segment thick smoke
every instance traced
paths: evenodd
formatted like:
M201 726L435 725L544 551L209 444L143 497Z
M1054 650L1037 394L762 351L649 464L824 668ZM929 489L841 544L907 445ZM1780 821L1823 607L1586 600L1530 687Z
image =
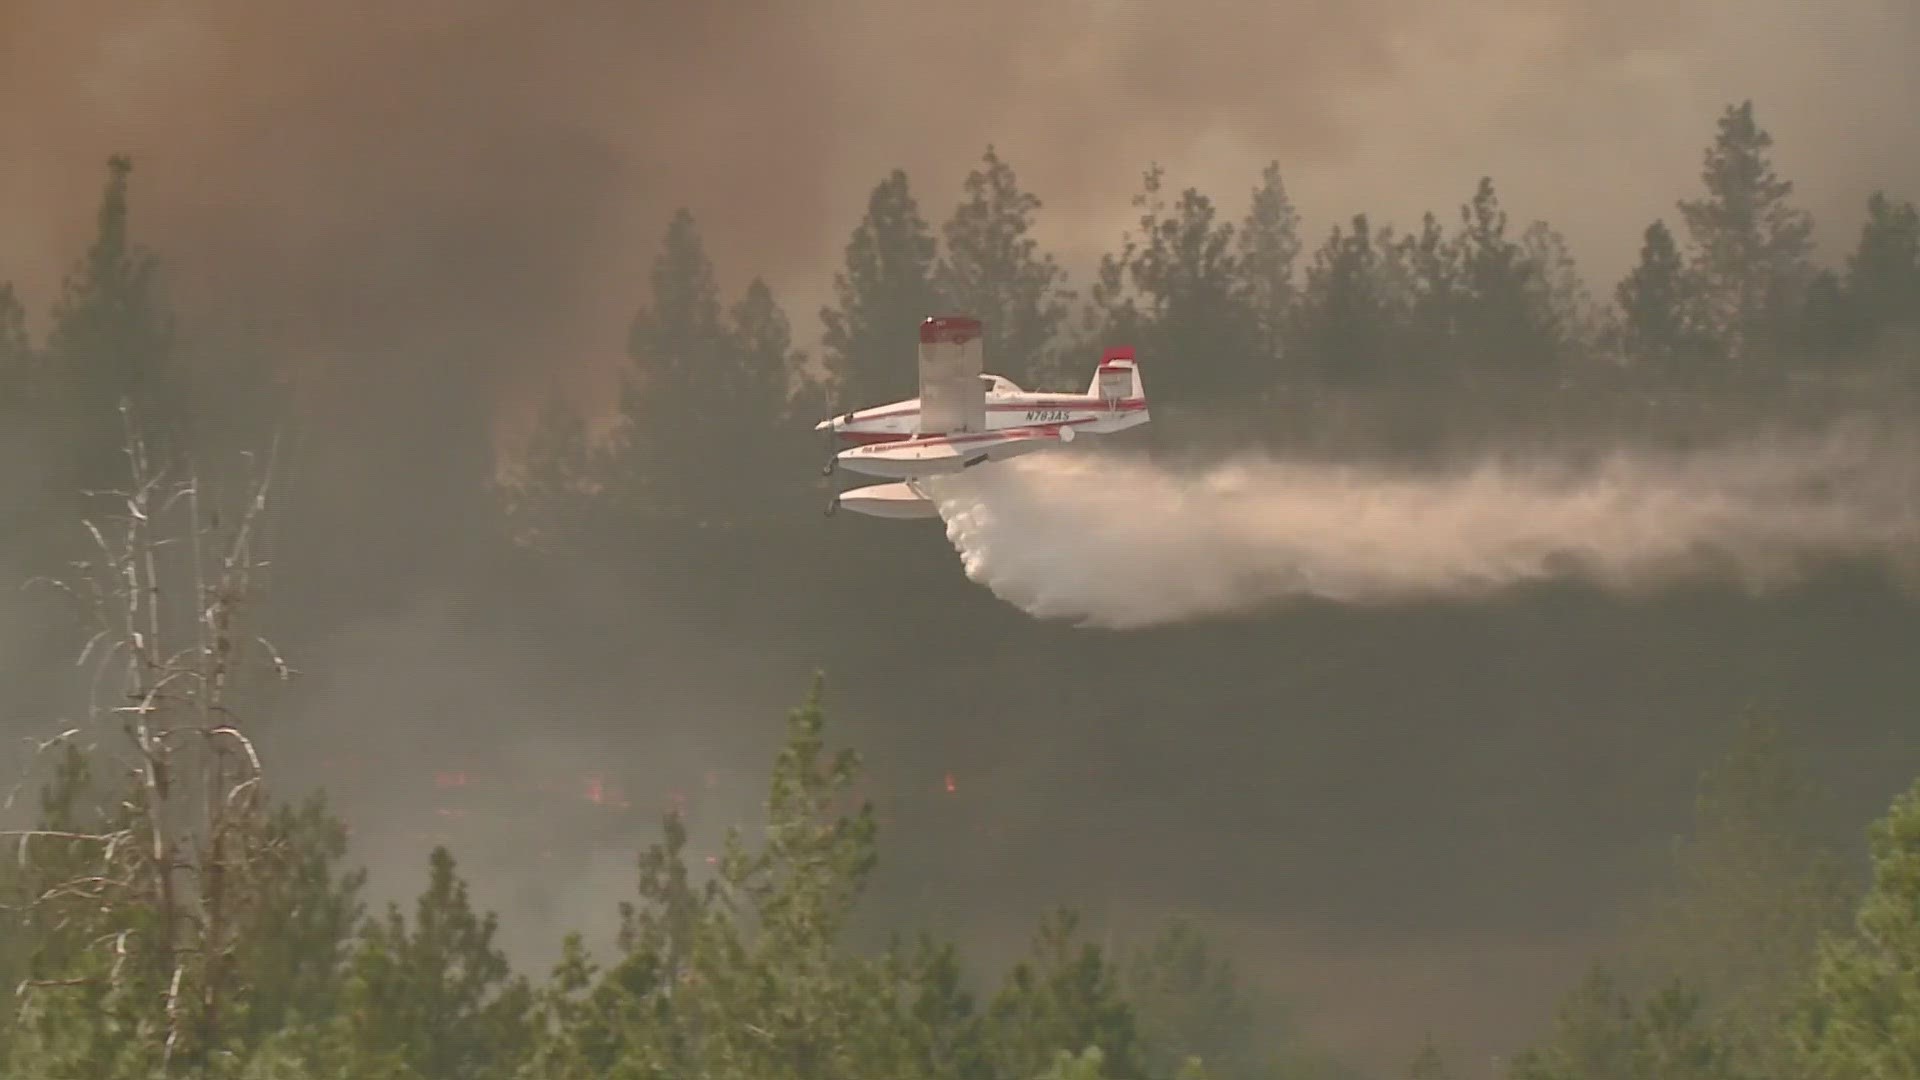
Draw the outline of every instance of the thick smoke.
M1118 629L1245 613L1305 598L1354 605L1484 597L1515 586L1559 580L1630 593L1702 581L1762 591L1792 584L1814 565L1837 558L1879 559L1908 574L1920 549L1920 475L1912 449L1856 429L1817 443L1739 446L1685 453L1619 450L1589 465L1491 458L1466 468L1426 475L1244 455L1201 467L1176 468L1128 453L1079 452L1033 455L974 476L941 480L936 490L948 531L970 578L1035 616Z

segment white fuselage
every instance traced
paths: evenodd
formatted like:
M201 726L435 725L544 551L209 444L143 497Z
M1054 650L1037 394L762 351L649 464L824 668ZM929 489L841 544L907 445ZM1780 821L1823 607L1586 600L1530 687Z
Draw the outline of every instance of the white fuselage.
M985 397L986 432L1025 428L1069 428L1081 433L1106 434L1134 427L1149 421L1145 397L1134 397L1109 400L1094 394L1023 391L1004 379L993 377L995 384ZM915 398L855 411L818 423L815 430L832 431L839 442L854 446L891 443L914 439L919 433L919 399Z
M938 514L923 481L1070 442L1080 434L1105 435L1149 423L1146 397L1130 355L1103 361L1086 393L1027 392L1003 377L982 373L983 395L967 420L949 430L924 431L921 397L850 412L818 423L815 430L830 433L837 448L825 470L830 473L837 467L899 482L860 488L835 495L828 512L842 506L870 516L897 518L932 517ZM938 415L955 415L950 402Z

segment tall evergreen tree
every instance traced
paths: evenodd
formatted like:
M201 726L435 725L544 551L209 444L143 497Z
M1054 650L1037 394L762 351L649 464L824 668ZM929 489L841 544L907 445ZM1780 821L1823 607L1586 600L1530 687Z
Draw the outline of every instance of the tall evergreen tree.
M29 408L31 395L36 391L34 364L35 356L27 328L25 312L11 283L0 283L0 415L21 415Z
M1727 1048L1703 1018L1698 994L1682 984L1672 983L1638 1007L1621 991L1613 974L1596 966L1561 1004L1549 1039L1517 1056L1509 1073L1510 1080L1586 1080L1603 1077L1624 1080L1744 1080Z
M1062 375L1057 350L1074 293L1065 287L1066 274L1050 254L1043 254L1030 232L1043 201L1019 187L1014 171L989 145L980 164L966 178L962 202L941 229L945 248L934 275L934 290L958 311L982 319L987 368L1030 386L1051 387Z
M1058 1051L1094 1047L1103 1054L1103 1075L1111 1080L1143 1080L1148 1075L1132 1009L1121 993L1118 973L1099 945L1075 941L1080 919L1073 912L1060 910L1044 920L1034 936L1030 958L1016 965L988 1007L986 1033L989 1054L1000 1076L1033 1076L1046 1067Z
M1453 384L1463 377L1460 326L1464 289L1459 245L1445 231L1434 213L1423 214L1420 232L1396 236L1390 227L1377 229L1372 244L1378 250L1381 309L1385 347L1381 370L1373 377L1399 384L1434 386Z
M1845 353L1860 353L1884 344L1912 349L1907 336L1920 329L1920 216L1910 202L1892 200L1878 191L1868 199L1867 216L1854 252L1848 258L1844 277L1823 271L1809 293L1810 336L1818 347Z
M911 191L906 172L896 169L871 191L865 214L846 245L844 266L833 281L836 305L822 309L824 361L833 383L832 392L840 407L851 408L913 395L917 390L915 355L918 323L948 306L934 284L937 244Z
M1103 344L1136 344L1150 369L1156 397L1177 409L1239 401L1273 381L1273 365L1260 356L1259 327L1242 278L1233 225L1220 221L1211 198L1189 187L1169 206L1162 192L1164 171L1156 164L1143 175L1143 189L1132 201L1141 212L1135 231L1124 235L1120 254L1103 257L1099 282L1094 289L1091 326Z
M1689 274L1670 230L1658 219L1646 228L1638 263L1616 287L1614 296L1618 311L1615 345L1623 361L1657 379L1697 377L1708 346L1694 324L1698 306L1693 277Z
M1777 174L1771 160L1772 137L1756 123L1751 101L1728 107L1719 120L1715 142L1705 151L1702 173L1705 195L1679 203L1693 246L1690 270L1698 284L1702 327L1715 337L1720 355L1746 376L1758 375L1793 338L1813 271L1811 257L1813 223L1807 213L1791 203L1794 185Z
M556 390L538 416L521 453L517 475L497 487L504 526L513 542L543 552L577 551L592 541L610 468L603 448L595 444L580 412Z
M1199 928L1186 919L1175 919L1151 942L1134 952L1123 971L1124 994L1135 1014L1145 1069L1154 1077L1173 1076L1184 1062L1196 1058L1204 1062L1210 1074L1222 1080L1258 1080L1284 1071L1262 1051L1257 1035L1259 1026L1233 963L1216 952Z
M287 1027L325 1022L337 1013L345 965L363 912L361 893L367 877L363 870L343 870L348 837L344 824L330 812L324 795L316 794L300 803L278 805L267 823L270 869L259 904L252 910L244 933L249 946L238 955L239 983L249 988L240 1039L248 1047L258 1047Z
M763 487L772 457L786 447L789 387L801 359L791 347L786 320L765 283L756 279L732 308L724 308L715 274L692 214L683 209L672 217L652 272L650 304L635 317L630 333L630 367L621 392L622 424L607 479L612 492L645 518L699 527L735 526L762 506ZM577 422L557 414L549 419L561 426L550 432L575 469L589 457L576 445L583 435L568 429ZM717 445L707 434L723 427L739 435Z
M1852 934L1825 941L1794 1033L1800 1051L1795 1074L1814 1080L1881 1080L1912 1075L1920 1061L1920 781L1896 799L1870 832L1874 882L1858 906Z
M1390 351L1394 337L1389 300L1381 273L1382 255L1375 242L1377 234L1365 215L1356 215L1346 229L1336 225L1316 253L1308 272L1297 319L1296 339L1312 372L1328 384L1342 386L1374 385L1392 377L1394 360Z
M1692 833L1675 853L1676 888L1644 931L1645 966L1660 975L1680 978L1706 995L1707 1018L1720 1027L1743 1064L1764 1076L1786 1067L1783 1025L1811 965L1820 936L1844 925L1850 890L1834 855L1809 831L1815 790L1794 766L1781 731L1766 720L1749 719L1732 749L1701 776Z
M1286 351L1286 334L1299 289L1297 278L1301 245L1299 215L1286 189L1277 160L1263 168L1259 185L1254 189L1246 215L1236 235L1236 250L1244 298L1259 329L1259 340L1262 362L1278 365Z
M513 974L504 954L494 945L497 917L474 911L451 854L438 847L429 856L429 883L418 897L411 925L396 904L381 919L368 921L351 958L342 995L346 1060L399 1061L422 1080L458 1080L512 1077L530 1042L531 992L525 981Z
M1459 260L1460 303L1456 323L1460 350L1474 371L1483 372L1503 381L1516 378L1534 382L1552 373L1563 356L1562 318L1549 301L1551 286L1543 268L1507 234L1508 219L1490 178L1482 178L1472 199L1460 210L1461 224L1455 242Z
M1884 193L1875 192L1867 202L1868 215L1855 250L1847 262L1847 290L1861 322L1875 332L1894 326L1920 326L1920 215L1911 202L1890 200Z
M158 454L165 446L179 447L187 437L184 393L176 360L176 333L160 293L158 257L134 244L130 224L129 191L130 159L116 156L110 160L108 181L99 206L96 234L87 252L67 278L54 309L45 351L49 378L60 415L75 434L73 466L78 486L98 489L124 476L124 430L118 408L123 400L132 403Z

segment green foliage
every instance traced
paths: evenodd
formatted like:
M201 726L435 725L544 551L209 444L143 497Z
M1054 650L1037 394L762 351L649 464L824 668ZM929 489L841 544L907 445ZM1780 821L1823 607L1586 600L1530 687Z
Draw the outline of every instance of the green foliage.
M1910 202L1896 201L1877 191L1868 199L1866 216L1855 251L1848 257L1844 276L1822 270L1809 293L1808 336L1813 347L1844 355L1876 356L1882 348L1907 349L1908 372L1912 371L1912 335L1920 329L1920 216Z
M1674 982L1638 1009L1618 988L1613 976L1597 966L1561 1006L1549 1041L1518 1056L1510 1071L1511 1080L1587 1080L1598 1077L1622 1080L1739 1080L1744 1075L1734 1069L1732 1054L1702 1017L1699 996L1683 985Z
M612 468L606 447L593 440L582 415L562 395L554 393L540 413L522 451L516 475L498 488L505 527L514 542L551 554L578 553L595 537L606 510L601 496Z
M266 823L267 862L260 896L241 935L248 945L236 955L237 981L249 989L240 1040L255 1047L287 1027L331 1017L337 1012L344 964L364 910L359 898L366 879L364 870L341 871L348 844L346 826L329 811L324 795L316 794L300 803L278 805Z
M765 845L751 852L737 829L730 832L712 879L696 885L685 857L686 831L678 816L668 816L664 839L640 857L640 905L623 908L618 962L604 973L593 966L575 938L541 999L542 1038L534 1074L546 1077L715 1077L894 1076L918 1060L928 1076L968 1076L950 1065L965 1060L948 1041L967 1030L949 955L925 951L913 962L847 956L838 939L873 867L875 824L868 805L847 816L842 805L859 767L852 752L826 755L817 695L792 715L770 786ZM901 993L920 983L918 999Z
M1233 1080L1271 1074L1257 1044L1258 1021L1231 961L1215 954L1203 932L1188 919L1174 919L1154 940L1134 952L1125 968L1124 993L1135 1014L1145 1067L1152 1076L1171 1076L1188 1059L1202 1059L1219 1080Z
M340 991L341 1052L357 1066L369 1060L390 1062L425 1080L473 1080L512 1076L530 1041L531 990L524 979L513 975L505 957L493 943L498 921L492 914L478 915L471 907L465 882L456 875L454 859L443 847L430 855L428 884L417 900L411 926L396 904L381 919L368 921L351 956Z
M29 411L33 403L29 397L37 392L36 354L27 330L25 312L11 283L0 283L0 414L17 416Z
M914 330L923 319L947 306L935 285L936 242L911 190L906 172L895 169L871 191L865 213L846 246L844 267L833 280L836 305L822 309L824 358L839 409L848 409L915 395Z
M683 209L672 218L653 268L651 302L632 321L628 350L630 361L621 396L621 428L603 479L628 512L705 527L739 524L766 495L760 479L781 464L792 447L784 440L789 392L802 358L791 348L789 329L766 284L756 279L734 307L724 309L710 260L692 214ZM546 474L527 486L545 494L546 506L563 524L580 518L579 496L602 465L589 446L580 420L557 407L550 408L540 431L538 467ZM723 426L734 431L718 459L710 432Z
M1037 240L1030 234L1042 200L1019 187L1014 170L989 145L980 164L966 177L963 200L942 228L945 251L934 272L934 289L949 306L982 319L986 367L1030 387L1055 388L1065 376L1056 353L1074 293L1065 287L1066 274L1050 254L1041 254Z
M1745 1066L1760 1075L1772 1075L1785 1065L1784 1023L1807 976L1821 935L1843 926L1850 899L1849 884L1835 856L1807 825L1818 792L1797 770L1781 731L1765 719L1749 718L1732 749L1701 776L1692 833L1674 852L1675 887L1648 925L1643 945L1652 971L1684 981L1705 995L1708 1019L1719 1026Z
M1394 342L1386 280L1382 274L1382 252L1376 245L1376 232L1365 215L1356 215L1346 229L1336 225L1313 257L1297 317L1296 339L1306 367L1319 381L1336 386L1375 385L1391 377L1396 359L1390 350Z
M1458 274L1458 303L1454 324L1458 337L1458 354L1468 359L1469 370L1485 370L1503 381L1519 378L1537 382L1554 376L1568 353L1573 331L1563 256L1551 233L1533 233L1531 250L1507 236L1507 215L1500 205L1491 178L1482 178L1472 199L1460 209L1461 226L1455 240Z
M1801 1053L1799 1074L1814 1080L1891 1080L1920 1073L1920 781L1893 802L1888 814L1873 825L1869 834L1874 870L1872 885L1859 904L1853 935L1831 937L1824 944L1794 1033Z
M1280 360L1288 352L1287 332L1298 293L1297 266L1301 252L1300 217L1287 191L1277 160L1265 166L1249 203L1249 209L1235 237L1242 298L1259 328L1259 358L1269 362Z
M1212 199L1190 187L1169 207L1162 190L1165 171L1155 164L1143 174L1143 190L1131 200L1140 213L1136 231L1124 236L1121 254L1103 257L1092 296L1088 327L1102 344L1129 342L1140 348L1143 359L1153 364L1155 395L1178 408L1225 402L1244 392L1266 387L1276 376L1271 356L1262 355L1261 323L1243 274L1232 224L1220 222Z
M1090 942L1075 943L1080 920L1073 912L1061 910L1043 919L1034 936L1029 957L1015 966L987 1008L986 1025L989 1058L998 1076L1020 1076L1038 1073L1059 1049L1100 1047L1103 1075L1116 1080L1130 1080L1148 1075L1133 1011L1122 995L1118 974L1100 947Z
M1694 325L1699 306L1693 277L1689 274L1669 228L1660 220L1646 227L1638 264L1616 287L1615 297L1619 312L1616 347L1626 363L1654 378L1684 380L1699 377L1710 341Z
M1056 1051L1044 1072L1036 1074L1038 1080L1104 1080L1109 1075L1104 1070L1105 1056L1097 1046L1089 1046L1077 1053L1064 1050Z
M66 279L54 308L45 349L46 372L59 415L76 433L76 484L88 488L110 487L123 477L125 466L117 407L123 399L132 401L154 428L185 439L185 404L176 361L176 333L160 293L157 256L135 245L131 234L128 183L133 164L118 155L108 162L108 181L99 206L96 234L88 250Z
M1424 214L1420 231L1396 237L1390 227L1377 230L1372 240L1379 253L1378 268L1371 283L1381 300L1375 329L1360 329L1358 321L1370 307L1361 305L1345 314L1350 334L1356 334L1374 350L1371 366L1355 374L1357 382L1375 384L1389 382L1427 387L1445 386L1460 379L1466 359L1459 352L1458 316L1465 288L1459 247L1448 237L1434 213ZM1359 246L1357 219L1352 246Z
M1794 185L1777 174L1769 156L1773 138L1757 124L1751 101L1728 107L1719 119L1715 141L1704 154L1702 173L1704 196L1679 203L1694 249L1690 270L1697 290L1700 324L1713 336L1720 358L1746 378L1761 375L1793 338L1813 272L1810 261L1813 225L1810 216L1790 202Z

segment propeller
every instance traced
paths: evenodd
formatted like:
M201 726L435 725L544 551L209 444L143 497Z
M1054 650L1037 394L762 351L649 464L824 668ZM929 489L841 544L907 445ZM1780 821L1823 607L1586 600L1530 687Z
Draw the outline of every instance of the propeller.
M826 453L826 461L820 471L822 476L831 476L836 472L838 445L835 431L831 422L822 431ZM843 420L847 415L841 408L843 404L841 397L843 388L835 384L832 395L830 421Z

